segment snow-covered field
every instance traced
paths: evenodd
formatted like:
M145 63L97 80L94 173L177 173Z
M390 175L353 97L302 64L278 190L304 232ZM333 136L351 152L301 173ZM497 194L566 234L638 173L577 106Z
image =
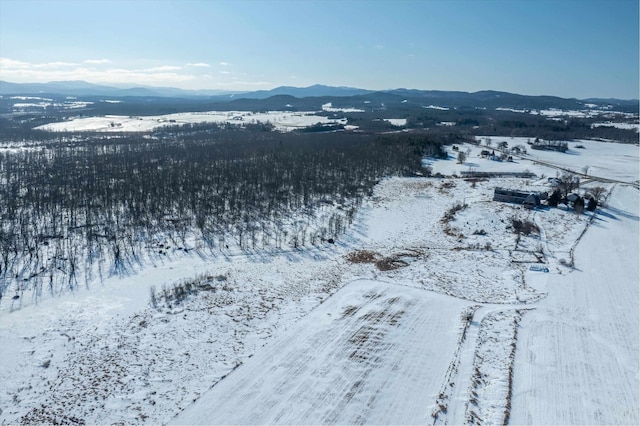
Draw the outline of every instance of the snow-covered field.
M210 256L177 255L131 276L106 278L72 294L0 314L0 423L48 423L131 424L136 423L437 424L639 424L639 247L638 146L582 141L583 149L571 145L569 153L534 151L509 163L479 158L478 146L459 146L470 154L463 165L454 159L429 162L434 171L448 176L464 171L532 171L538 178L499 178L471 181L455 178L392 178L379 183L348 233L338 243L297 250ZM529 211L520 207L491 201L495 186L542 190L561 167L579 171L589 165L583 187L600 185L613 189L605 206L579 216L563 208ZM200 291L179 304L159 298L156 308L150 304L150 286L160 295L163 286L190 279L198 282ZM509 225L512 218L531 221L540 228L539 234L515 235ZM613 179L630 184L597 181L598 177ZM527 142L505 138L510 146Z
M27 101L25 102L14 102L13 107L14 111L23 111L27 109L41 108L45 110L48 108L59 108L72 110L73 109L79 109L84 108L94 103L95 102L77 101L73 98L68 98L63 102L55 102L52 100L54 99L30 96L11 96L10 100L16 100Z
M603 107L599 107L594 104L584 104L589 109L575 110L566 110L554 108L538 110L534 109L518 109L498 107L496 110L501 111L545 116L550 119L571 117L582 118L592 118L596 117L634 119L636 122L638 118L637 114L631 113L626 113L613 110L613 106Z
M466 171L519 172L527 171L534 172L539 176L554 177L565 169L590 176L623 181L631 183L638 181L638 161L640 150L638 145L586 140L577 140L568 143L569 147L568 151L564 154L552 151L534 150L526 143L533 139L521 137L482 136L477 138L481 145L462 145L461 151L470 150L465 163L457 163L457 153L451 150L449 160L435 162L426 159L425 163L433 167L433 172L445 175L451 175ZM486 150L499 152L497 145L505 141L510 149L519 145L527 150L526 154L514 156L514 162L504 161L500 162L481 157L481 151ZM487 147L487 139L491 140Z
M350 283L250 360L182 413L174 422L178 424L372 424L423 424L431 418L431 410L440 385L442 371L446 370L449 360L440 353L455 346L459 315L464 306L463 301L420 290L406 288L378 281L361 280Z
M576 248L576 268L570 273L561 275L549 274L548 279L531 282L535 288L545 288L549 296L536 305L536 311L524 316L518 338L516 357L512 406L512 422L518 424L638 424L639 354L638 340L640 335L638 311L639 290L638 257L638 189L620 186L615 188L604 213L597 217Z
M36 128L51 131L66 131L129 132L145 132L165 126L170 126L201 123L212 123L242 125L246 124L269 123L273 124L277 130L286 131L312 126L318 124L347 124L347 118L336 119L317 115L312 112L293 112L273 111L257 113L245 111L211 111L207 112L193 112L179 113L157 116L121 116L111 115L95 117L73 118L67 121L48 124Z
M601 123L596 123L592 124L592 127L611 127L623 129L628 129L635 130L640 133L640 124L636 123L631 123L609 122L603 122Z
M339 108L333 107L331 102L324 104L321 107L323 111L332 112L346 112L353 113L364 112L365 110L358 108L351 107L345 108Z
M407 121L408 120L403 118L399 119L393 119L389 118L391 119L384 119L384 121L386 121L395 126L401 127L406 125Z

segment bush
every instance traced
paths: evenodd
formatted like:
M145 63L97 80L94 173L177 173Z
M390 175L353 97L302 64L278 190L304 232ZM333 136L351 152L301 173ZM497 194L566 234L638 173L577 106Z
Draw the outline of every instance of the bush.
M465 203L460 203L458 202L446 212L441 220L442 223L447 223L454 219L456 213L468 207L469 206Z
M534 223L528 220L521 220L515 217L511 217L511 225L514 231L514 233L519 234L529 235L532 233L539 233L540 231L538 226Z
M374 263L380 258L380 254L367 250L360 250L349 253L347 256L347 260L352 263Z
M585 201L581 196L574 201L574 209L575 213L580 214L582 214L584 210L585 206Z
M556 189L552 193L547 200L547 205L553 207L557 207L557 206L561 199L562 198L560 190Z
M399 268L408 266L408 263L406 261L393 257L386 257L376 262L376 267L381 271L389 271L399 269Z

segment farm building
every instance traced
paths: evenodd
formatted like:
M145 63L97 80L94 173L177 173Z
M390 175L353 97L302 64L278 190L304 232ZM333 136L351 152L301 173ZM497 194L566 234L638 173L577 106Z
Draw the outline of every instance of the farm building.
M471 171L461 171L460 176L464 178L483 178L506 177L531 178L535 178L536 174L527 171L519 172L493 171L495 172Z
M535 139L537 140L531 144L531 149L542 150L549 150L562 152L566 152L568 149L568 143L565 141L548 141Z
M532 208L539 205L541 200L546 198L546 194L542 194L501 188L495 188L493 200L495 201L519 204L528 208Z

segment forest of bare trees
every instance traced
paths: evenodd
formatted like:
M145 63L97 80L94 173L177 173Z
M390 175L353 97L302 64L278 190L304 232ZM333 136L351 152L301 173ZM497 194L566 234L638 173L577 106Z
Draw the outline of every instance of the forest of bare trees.
M113 136L93 135L56 135L54 139L23 149L0 151L0 295L7 297L41 296L44 291L55 295L101 276L127 273L139 266L167 256L193 252L210 257L231 248L243 250L290 249L332 241L347 229L363 200L382 177L396 175L411 175L421 171L421 158L425 155L442 155L442 140L416 135L366 135L350 133L308 134L271 132L259 127L251 129L226 129L213 126L188 126L183 128L163 129L154 134Z

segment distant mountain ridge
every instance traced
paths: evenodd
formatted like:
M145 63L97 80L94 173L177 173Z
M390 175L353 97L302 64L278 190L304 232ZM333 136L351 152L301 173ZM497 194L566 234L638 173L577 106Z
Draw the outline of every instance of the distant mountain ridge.
M535 96L488 90L475 92L408 89L404 88L376 91L350 87L339 87L316 84L308 87L279 86L273 89L247 92L214 90L189 90L167 87L139 86L126 88L89 83L84 81L55 81L47 83L15 83L0 81L0 96L41 96L110 97L120 98L131 97L147 97L197 99L203 101L221 102L238 101L242 99L265 100L274 97L288 96L299 99L310 98L321 98L330 103L334 97L357 104L372 102L402 102L425 106L434 105L439 107L454 108L466 107L473 108L500 108L540 109L544 108L583 109L589 104L595 104L603 107L609 105L620 106L634 111L638 109L638 100L604 99L588 99L582 100L552 96Z
M139 86L127 88L121 88L110 86L90 83L83 81L54 81L46 83L13 83L4 81L0 81L0 95L38 95L44 94L74 96L113 96L117 97L136 96L169 97L196 97L217 96L236 93L242 93L220 90L189 90L167 87Z
M341 86L339 87L316 84L308 87L302 87L282 86L269 90L265 90L250 92L242 94L243 97L258 99L264 99L278 95L286 95L298 98L311 97L348 97L373 93L376 91Z

